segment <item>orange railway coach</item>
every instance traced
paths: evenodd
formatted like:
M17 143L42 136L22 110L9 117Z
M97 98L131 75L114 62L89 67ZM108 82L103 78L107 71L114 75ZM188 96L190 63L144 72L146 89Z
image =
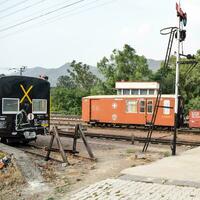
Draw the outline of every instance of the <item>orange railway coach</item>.
M88 123L94 123L98 124L102 123L107 124L117 124L140 125L148 125L151 121L153 113L157 95L143 95L145 96L137 95L106 95L102 96L90 96L82 98L82 120ZM156 126L165 126L170 127L174 126L174 113L175 95L162 95L161 98L155 123Z
M200 128L200 110L191 110L189 113L189 127L192 128Z

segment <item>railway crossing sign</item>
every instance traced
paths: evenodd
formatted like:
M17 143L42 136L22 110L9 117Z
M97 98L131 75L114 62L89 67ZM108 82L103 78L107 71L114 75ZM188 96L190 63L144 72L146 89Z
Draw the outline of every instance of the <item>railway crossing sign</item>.
M20 101L21 104L23 102L26 97L32 105L32 102L28 94L29 94L29 93L33 87L32 84L27 91L25 89L21 83L20 86L24 94L24 95Z

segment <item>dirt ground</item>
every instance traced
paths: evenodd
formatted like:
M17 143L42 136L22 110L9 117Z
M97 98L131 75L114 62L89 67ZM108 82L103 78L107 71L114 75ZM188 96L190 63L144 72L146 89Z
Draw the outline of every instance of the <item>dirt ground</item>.
M78 141L78 148L79 154L83 157L77 157L67 154L70 165L69 166L55 161L51 161L46 162L43 158L29 154L32 160L40 170L44 178L45 185L46 183L49 189L45 192L36 191L28 193L24 193L26 186L20 182L9 184L9 187L0 187L0 199L13 200L11 199L27 200L38 199L54 200L61 199L68 196L72 192L88 185L107 178L119 176L120 171L126 168L149 163L167 156L171 156L171 151L169 146L157 145L150 145L148 153L142 154L141 152L143 144L136 143L133 145L128 142L111 140L88 139L89 142L97 161L92 161L86 158L88 155L82 142ZM50 138L47 136L39 136L37 142L31 144L44 147L48 145ZM65 149L72 149L72 140L68 138L62 138L62 143ZM24 147L34 152L45 155L46 151L43 149ZM51 156L57 159L61 159L60 154L58 153L52 153ZM178 152L182 152L190 147L178 147ZM55 143L53 147L57 147Z
M0 155L4 155L0 157L2 157L6 156L7 158L11 159L8 164L9 165L5 166L1 169L0 170L0 200L2 200L10 198L10 194L14 193L13 192L13 188L15 188L14 194L20 195L20 191L17 189L19 185L22 186L25 184L25 180L17 166L16 163L15 159L10 155L5 152L0 151Z

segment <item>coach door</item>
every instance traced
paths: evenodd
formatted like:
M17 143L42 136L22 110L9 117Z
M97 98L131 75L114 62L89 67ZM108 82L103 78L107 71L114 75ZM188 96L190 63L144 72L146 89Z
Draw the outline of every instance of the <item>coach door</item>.
M91 109L90 117L91 115L91 121L99 121L100 117L100 110L101 112L100 107L100 100L98 99L91 99L90 105L91 107L90 111Z
M146 112L146 99L140 99L139 102L139 107L140 121L141 119L140 124L146 124L147 117Z
M146 99L146 124L150 124L152 119L153 111L153 99Z

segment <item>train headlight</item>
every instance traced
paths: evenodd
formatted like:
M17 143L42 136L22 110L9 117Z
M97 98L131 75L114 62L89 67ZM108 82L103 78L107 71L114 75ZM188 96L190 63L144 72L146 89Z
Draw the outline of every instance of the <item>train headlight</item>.
M29 113L27 117L29 121L30 120L33 120L34 118L34 114L33 113Z

